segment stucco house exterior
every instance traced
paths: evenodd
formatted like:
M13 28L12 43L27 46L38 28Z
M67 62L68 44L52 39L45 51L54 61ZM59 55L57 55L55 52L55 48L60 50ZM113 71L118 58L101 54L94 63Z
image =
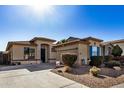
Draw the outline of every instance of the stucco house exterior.
M88 61L89 58L90 60L90 56L98 56L102 55L102 47L101 43L103 40L91 37L83 38L83 39L72 37L70 37L66 40L68 41L62 44L58 44L55 46L54 47L56 48L56 52L57 56L56 55L56 60L58 60L62 61L62 55L66 53L72 53L77 55L78 57L76 64L79 65L85 64L89 64Z
M91 37L82 38L70 37L67 39L65 43L59 43L61 44L55 43L57 41L52 39L41 37L36 37L28 41L16 41L8 42L6 50L8 54L8 60L11 64L15 63L28 64L39 64L43 62L50 62L50 63L58 61L62 62L62 55L67 53L76 54L78 57L76 64L78 65L89 64L88 60L89 60L91 56L98 56L109 55L108 51L109 51L110 48L107 47L109 47L113 44L119 44L119 45L123 50L124 51L124 40L119 40L108 42L103 42L103 40L97 38ZM124 56L124 52L123 53Z
M123 51L122 55L124 55L124 39L120 39L122 40L117 40L105 42L102 43L103 46L104 44L104 55L106 56L107 55L111 55L112 51L112 47L116 45L119 45L120 47Z
M52 48L53 42L55 42L55 40L41 37L36 37L28 41L18 41L8 42L8 44L6 50L7 52L8 50L8 61L10 61L12 65L12 63L18 63L20 62L22 64L38 64L42 62L50 62L52 61L52 57L53 55L51 50Z

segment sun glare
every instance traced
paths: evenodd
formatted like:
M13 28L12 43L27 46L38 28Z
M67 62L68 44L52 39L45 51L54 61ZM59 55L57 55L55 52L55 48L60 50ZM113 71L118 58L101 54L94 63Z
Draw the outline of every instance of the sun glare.
M48 5L31 5L32 10L37 14L44 14L44 13L52 11L51 8L52 10L52 6Z

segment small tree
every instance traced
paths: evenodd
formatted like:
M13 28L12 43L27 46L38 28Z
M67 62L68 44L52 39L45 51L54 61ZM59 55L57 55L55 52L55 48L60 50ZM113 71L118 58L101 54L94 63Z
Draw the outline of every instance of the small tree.
M114 46L112 50L112 54L114 57L121 56L121 55L123 51L120 47L121 46L118 45Z
M64 43L68 40L64 39L63 39L59 42Z
M65 39L63 39L59 41L58 40L57 44L61 44L67 42L67 40Z
M103 56L92 56L91 59L90 65L92 66L96 66L97 67L101 66L101 65L103 62Z

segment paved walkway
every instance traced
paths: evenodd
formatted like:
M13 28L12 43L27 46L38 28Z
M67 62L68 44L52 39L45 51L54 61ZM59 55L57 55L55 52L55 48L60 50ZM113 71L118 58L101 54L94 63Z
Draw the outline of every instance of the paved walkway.
M3 88L85 88L87 87L83 85L76 82L63 77L58 75L51 72L50 73L50 69L47 69L35 71L31 72L31 71L25 68L21 69L13 70L5 71L1 71L0 74L0 87ZM39 70L40 68L42 66L39 66Z

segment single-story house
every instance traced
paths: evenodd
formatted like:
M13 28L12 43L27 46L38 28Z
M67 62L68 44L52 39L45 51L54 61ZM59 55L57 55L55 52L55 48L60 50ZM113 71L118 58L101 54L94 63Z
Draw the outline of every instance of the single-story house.
M89 64L88 60L89 60L91 56L95 56L110 55L108 54L109 48L107 47L112 45L110 44L118 44L123 50L124 51L124 40L119 40L108 42L103 42L103 40L97 38L91 37L83 38L69 37L66 41L65 43L54 43L57 41L52 39L41 37L36 37L28 41L16 41L8 42L8 44L6 50L8 54L8 62L9 60L11 64L17 63L26 64L39 64L43 62L52 62L61 61L62 63L62 55L67 53L76 54L78 57L76 64L79 65L85 64ZM124 52L123 53L124 56Z
M53 54L51 50L52 48L53 43L57 40L55 40L41 37L36 37L28 41L16 41L8 42L8 44L6 50L7 52L8 50L8 61L12 62L10 63L12 64L16 63L27 64L38 64L42 62L49 62L53 60L51 57L52 57L54 53Z

